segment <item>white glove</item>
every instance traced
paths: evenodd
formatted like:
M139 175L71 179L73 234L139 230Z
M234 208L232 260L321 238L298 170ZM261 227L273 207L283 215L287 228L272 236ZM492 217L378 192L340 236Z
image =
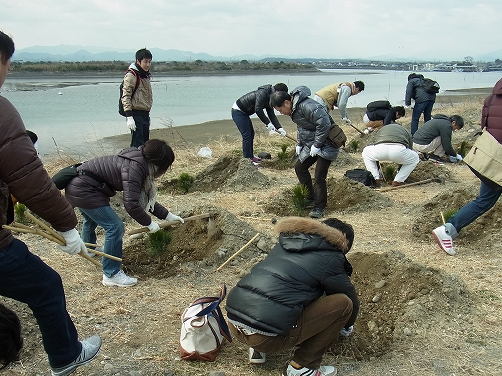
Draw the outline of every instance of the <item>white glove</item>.
M182 217L172 214L174 213L169 212L166 218L164 219L170 222L175 221L181 221L179 222L184 223L184 219Z
M153 220L150 224L150 225L147 226L150 231L150 233L154 233L160 230L160 227L158 223L154 221Z
M270 123L266 126L269 131L269 134L272 135L276 134L277 132L275 126L271 123Z
M136 125L133 117L131 116L126 118L127 120L127 124L128 128L132 131L136 131Z
M86 252L86 247L79 234L75 228L71 230L63 232L57 232L64 238L66 245L58 245L58 248L67 253L71 255L77 254L81 252Z
M286 132L282 127L278 129L277 128L277 132L279 132L281 136L285 137L286 136Z
M347 124L351 124L351 120L347 118L342 118L342 122L343 121Z
M316 147L313 144L310 150L310 156L313 157L317 155L321 149Z
M296 155L300 155L301 149L302 151L302 146L297 145L296 148Z
M463 158L459 153L458 155L457 153L456 158L458 161L462 161L463 159Z
M352 326L351 326L347 329L343 328L341 329L340 334L345 337L349 337L352 332L353 332L354 328L353 324Z
M451 163L453 163L457 162L457 158L454 156L449 156L449 159Z

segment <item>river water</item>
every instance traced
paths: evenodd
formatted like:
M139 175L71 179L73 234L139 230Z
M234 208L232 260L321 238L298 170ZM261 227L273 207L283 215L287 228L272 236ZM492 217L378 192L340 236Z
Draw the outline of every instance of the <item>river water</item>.
M104 137L128 133L125 120L118 112L119 87L122 77L51 77L37 78L8 76L1 90L1 95L10 100L19 111L26 127L39 135L39 145L42 153L53 153L56 146L61 150L82 151L93 147L97 141ZM152 81L154 104L151 112L152 128L186 125L231 118L230 111L233 102L242 95L264 84L286 83L290 89L300 85L308 86L314 92L334 82L362 80L366 87L362 93L349 99L348 107L364 107L373 100L387 99L394 105L402 105L409 72L396 71L329 69L319 73L206 76L178 77L154 75ZM449 90L492 87L500 78L500 72L424 72L425 76L440 82L441 91Z

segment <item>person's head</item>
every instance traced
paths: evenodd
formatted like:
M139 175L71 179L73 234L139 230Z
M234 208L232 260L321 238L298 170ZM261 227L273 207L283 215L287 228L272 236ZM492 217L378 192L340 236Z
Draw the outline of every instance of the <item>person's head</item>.
M7 76L10 66L10 60L14 52L15 48L14 43L11 37L0 31L0 88L3 84Z
M398 119L405 116L405 110L403 106L395 106L394 109L396 115L396 119Z
M355 81L354 84L355 88L355 92L354 95L356 95L361 92L364 91L365 87L364 83L361 81Z
M157 139L151 139L146 142L142 148L142 152L147 161L157 167L157 171L156 176L160 176L165 173L175 160L175 156L172 149L165 141Z
M286 84L282 83L278 83L273 86L275 90L275 91L279 91L288 92L288 88Z
M292 98L290 94L286 91L275 91L270 97L270 105L276 109L280 113L283 115L291 115L292 109Z
M351 225L336 218L329 218L321 222L327 225L340 231L344 234L347 240L347 249L346 253L351 249L354 239L354 231L352 226Z
M464 121L462 117L458 115L452 115L450 118L450 122L451 120L453 130L457 130L462 129L464 125Z
M423 77L423 75L415 73L412 73L408 75L408 81L412 80L411 79Z
M23 340L21 336L21 326L19 318L13 311L1 304L0 305L0 363L2 366L0 369L7 367L12 362L18 359L19 353L23 345Z
M136 58L136 64L140 66L145 72L149 71L151 66L152 56L151 52L145 48L141 49L136 52L135 60Z

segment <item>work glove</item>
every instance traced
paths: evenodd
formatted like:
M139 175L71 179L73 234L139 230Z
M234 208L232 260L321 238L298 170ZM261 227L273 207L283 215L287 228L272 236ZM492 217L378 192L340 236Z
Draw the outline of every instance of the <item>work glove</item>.
M150 233L154 233L160 230L160 227L158 223L154 221L153 220L150 224L150 225L147 226L150 232Z
M62 232L58 232L64 239L66 245L58 245L58 248L67 253L71 255L77 254L81 252L85 253L87 251L85 245L76 229L73 229L68 231Z
M313 144L310 150L310 156L313 157L317 155L320 151L322 149L315 147Z
M449 159L451 163L455 163L457 162L457 158L454 156L449 156Z
M342 118L342 122L343 121L347 124L351 124L351 120L347 118Z
M173 221L181 221L179 222L184 223L184 219L182 217L172 214L174 213L169 212L165 220L172 222Z
M131 116L130 116L126 118L127 120L127 124L128 128L132 131L136 131L136 125L133 117Z
M272 135L276 134L277 132L275 126L271 123L270 123L266 126L269 131L269 134Z
M458 155L457 153L456 158L459 162L463 160L463 158L459 153Z
M342 328L340 332L341 335L345 337L349 337L352 332L353 332L354 328L353 324L351 327L350 325L350 327L346 329L347 328Z
M279 132L281 136L285 137L286 136L286 132L282 127L278 129L277 128L277 132Z
M295 153L296 151L296 155L299 155L302 149L302 146L298 145L296 147Z

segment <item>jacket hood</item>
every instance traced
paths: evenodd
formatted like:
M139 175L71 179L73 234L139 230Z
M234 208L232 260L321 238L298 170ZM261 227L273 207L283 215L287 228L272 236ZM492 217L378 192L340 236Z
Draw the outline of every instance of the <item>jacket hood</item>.
M259 85L258 90L262 89L260 90L265 90L269 92L273 91L272 90L272 86L271 84L268 84L264 85L260 86Z
M326 247L325 241L329 244L334 251L339 251L345 253L348 251L348 242L345 236L341 231L316 220L308 218L296 217L286 217L277 222L275 227L275 231L280 234L280 242L282 247L287 250L293 252Z
M146 161L146 159L143 154L141 148L142 150L142 146L138 148L136 147L132 147L126 148L120 151L118 154L120 157L125 158L141 163Z
M292 111L294 111L298 103L302 101L311 95L311 91L308 87L304 86L299 86L294 89L293 90L290 94L293 98Z
M502 79L500 79L495 85L493 89L493 94L496 95L502 95Z

